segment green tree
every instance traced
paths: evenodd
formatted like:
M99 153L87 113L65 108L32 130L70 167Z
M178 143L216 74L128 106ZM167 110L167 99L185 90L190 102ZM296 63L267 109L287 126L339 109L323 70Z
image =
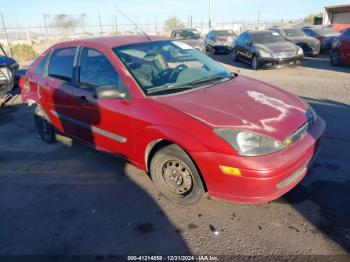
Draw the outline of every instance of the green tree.
M32 46L27 44L17 44L13 46L12 45L11 50L12 54L15 59L20 62L26 61L30 61L34 59L37 55Z
M56 28L64 33L70 32L74 31L74 28L81 25L81 20L69 15L63 14L59 14L54 16L52 22L51 20L50 26Z
M175 17L171 17L164 22L164 31L169 33L170 32L177 29L184 28L184 24L178 19L174 16Z

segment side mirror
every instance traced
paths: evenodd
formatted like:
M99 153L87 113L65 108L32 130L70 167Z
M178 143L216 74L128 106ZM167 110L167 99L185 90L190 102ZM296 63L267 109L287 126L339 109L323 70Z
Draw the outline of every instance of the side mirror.
M100 86L95 89L94 96L97 99L123 99L127 98L127 93L124 91L120 91L117 87L113 86Z

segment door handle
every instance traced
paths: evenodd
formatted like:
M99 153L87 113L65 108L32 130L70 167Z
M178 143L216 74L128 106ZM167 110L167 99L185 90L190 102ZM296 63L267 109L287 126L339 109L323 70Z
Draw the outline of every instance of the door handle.
M84 96L80 96L78 99L80 104L87 104L88 102L87 98Z

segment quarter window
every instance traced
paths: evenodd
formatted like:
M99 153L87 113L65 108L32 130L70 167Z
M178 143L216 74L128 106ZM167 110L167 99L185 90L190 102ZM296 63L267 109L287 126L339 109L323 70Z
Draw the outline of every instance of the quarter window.
M49 55L47 54L42 58L41 58L40 62L38 64L35 69L35 73L38 75L43 76L46 72L46 67Z
M84 48L82 52L80 66L79 75L80 83L81 87L94 88L100 86L112 86L116 87L120 86L119 83L119 76L112 65L106 57L101 53L93 49Z
M55 50L53 54L52 55L49 66L48 71L49 76L63 80L68 82L72 80L74 59L76 52L76 48L74 47L72 48L67 48L59 49Z

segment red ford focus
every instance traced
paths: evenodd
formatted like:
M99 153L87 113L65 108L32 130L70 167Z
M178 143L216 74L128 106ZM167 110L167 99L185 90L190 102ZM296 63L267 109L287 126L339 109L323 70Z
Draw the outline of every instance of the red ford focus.
M148 172L159 191L172 201L182 204L190 204L199 200L206 192L211 196L225 200L256 203L273 200L290 190L304 177L317 150L325 129L325 123L310 106L292 94L267 84L231 73L207 56L184 43L154 37L150 39L142 36L127 36L73 41L55 45L42 54L30 67L20 83L23 99L36 104L35 121L39 135L46 142L55 142L55 133L60 133L85 143L99 150L121 156L133 164Z

